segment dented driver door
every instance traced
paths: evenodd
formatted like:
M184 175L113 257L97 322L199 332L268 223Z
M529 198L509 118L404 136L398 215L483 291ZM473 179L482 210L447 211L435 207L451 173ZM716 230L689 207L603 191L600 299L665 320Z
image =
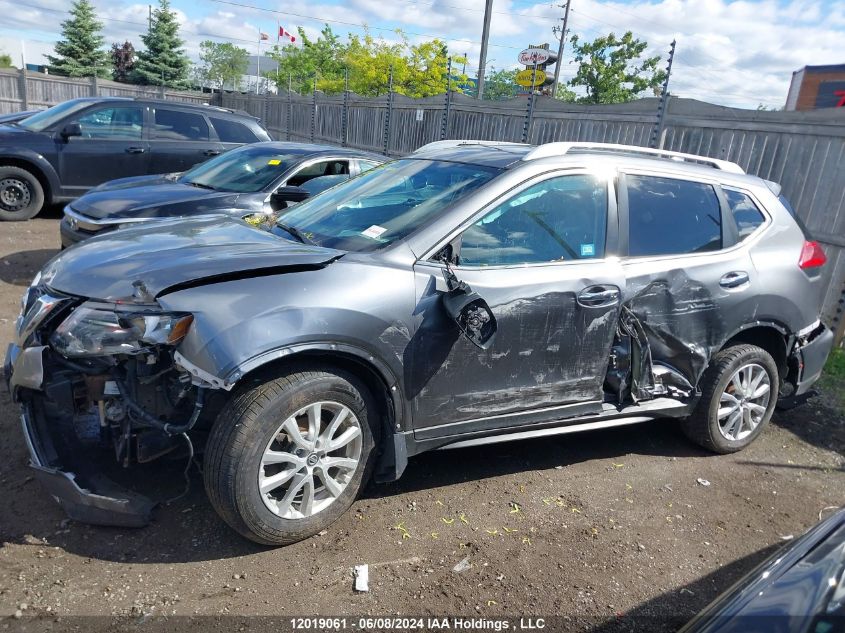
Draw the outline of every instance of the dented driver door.
M421 439L488 431L554 420L599 410L603 396L602 387L620 307L624 274L615 253L617 234L615 199L608 178L586 173L566 173L536 178L469 220L457 234L447 238L457 254L451 266L454 276L487 302L497 322L497 335L488 349L480 349L463 334L443 309L442 298L447 289L443 274L445 266L435 255L415 265L415 277L418 327L405 355L406 388L413 407L415 435Z

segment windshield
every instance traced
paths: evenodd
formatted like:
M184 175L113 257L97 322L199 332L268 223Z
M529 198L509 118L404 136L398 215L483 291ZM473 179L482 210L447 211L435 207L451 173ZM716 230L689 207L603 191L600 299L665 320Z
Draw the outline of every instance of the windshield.
M300 156L279 153L278 148L272 146L250 145L226 153L198 165L183 174L177 181L183 183L221 191L245 193L261 192L281 176Z
M40 132L52 126L57 122L67 116L73 113L81 110L93 104L93 102L86 100L70 100L37 113L17 122L17 126L36 132Z
M423 224L440 214L445 208L490 180L499 173L498 169L473 165L429 160L403 159L376 168L346 183L341 184L300 204L280 217L278 227L274 232L286 237L290 227L314 244L347 251L368 251L383 247L410 234Z

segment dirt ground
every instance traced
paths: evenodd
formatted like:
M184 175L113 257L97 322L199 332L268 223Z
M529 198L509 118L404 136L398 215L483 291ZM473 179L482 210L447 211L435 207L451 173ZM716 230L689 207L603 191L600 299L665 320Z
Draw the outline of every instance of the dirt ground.
M817 522L823 509L845 503L845 419L835 394L825 394L793 412L778 414L763 436L746 451L730 456L712 456L689 444L672 421L473 449L439 451L415 458L399 483L370 487L349 513L318 537L281 549L262 548L245 541L219 520L206 502L200 475L194 470L189 495L157 510L154 524L141 530L95 528L69 521L29 473L16 410L4 388L0 393L0 626L9 629L91 630L132 624L135 631L164 620L171 631L192 624L207 628L254 630L261 616L279 617L278 631L289 616L401 616L546 617L555 629L673 630L785 541ZM21 294L35 272L58 248L58 209L27 223L0 224L0 342L3 352L12 334ZM177 494L183 484L178 464L162 467L162 498ZM369 563L370 592L354 592L352 566ZM156 619L160 616L215 616L210 619ZM463 560L465 571L453 570Z

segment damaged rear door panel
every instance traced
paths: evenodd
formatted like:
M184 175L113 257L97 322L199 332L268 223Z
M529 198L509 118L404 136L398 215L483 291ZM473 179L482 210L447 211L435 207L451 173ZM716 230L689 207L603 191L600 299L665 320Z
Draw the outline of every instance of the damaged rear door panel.
M628 255L621 260L626 280L623 318L645 336L653 370L657 373L658 391L670 385L689 393L698 382L712 356L730 336L754 320L758 309L758 298L754 290L758 275L747 249L736 248L736 230L718 186L708 182L639 173L629 173L620 177L620 213L623 228L621 250ZM640 398L648 397L647 390L639 393Z

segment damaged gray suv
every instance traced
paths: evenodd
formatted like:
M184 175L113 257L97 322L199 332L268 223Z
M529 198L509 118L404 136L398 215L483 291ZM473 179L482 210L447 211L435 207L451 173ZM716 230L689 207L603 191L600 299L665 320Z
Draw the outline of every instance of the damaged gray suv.
M659 418L677 418L690 439L719 454L742 450L762 432L778 402L796 404L818 378L834 337L819 320L825 254L807 235L775 183L746 175L734 163L637 147L558 142L540 146L474 141L446 141L429 145L304 202L267 227L254 227L236 218L208 217L129 228L90 239L49 261L26 294L5 373L22 415L33 468L47 490L75 520L138 527L148 520L155 501L139 493L154 460L202 455L206 493L224 521L248 539L267 544L288 544L321 531L347 510L371 478L386 482L401 477L410 457L433 448L466 446L617 426ZM115 462L138 473L132 492L106 477Z

